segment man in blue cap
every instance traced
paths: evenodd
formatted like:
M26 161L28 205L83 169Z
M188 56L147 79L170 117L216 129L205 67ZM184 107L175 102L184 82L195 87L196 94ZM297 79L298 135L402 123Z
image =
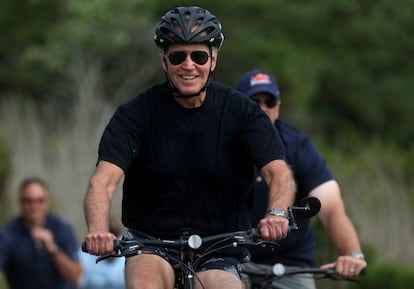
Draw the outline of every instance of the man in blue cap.
M281 103L279 89L274 77L265 72L255 70L244 73L238 83L236 89L245 94L260 105L261 109L265 112L274 124L280 135L286 151L286 160L292 169L297 185L296 202L307 196L317 197L321 202L321 208L318 217L330 236L340 256L333 262L321 267L335 267L340 275L351 277L357 275L366 265L357 234L345 210L339 187L324 159L313 144L307 135L279 118L279 114ZM256 269L263 269L277 263L281 263L286 266L301 267L314 267L315 245L314 235L308 218L297 216L299 231L290 233L286 239L280 241L280 247L274 251L269 248L259 246L252 248L252 263L242 264L246 267L250 266ZM258 220L266 214L267 202L266 193L268 188L259 174L257 178L254 206L254 214L253 225L257 224ZM303 278L303 276L288 276L273 282L272 287L279 289L294 289L298 288L315 289L315 284L312 278Z

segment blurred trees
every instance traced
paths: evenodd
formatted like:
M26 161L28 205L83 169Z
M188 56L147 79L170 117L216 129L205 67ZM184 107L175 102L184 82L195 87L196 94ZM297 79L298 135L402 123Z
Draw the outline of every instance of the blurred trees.
M220 55L220 61L215 75L215 79L234 86L241 73L249 69L257 68L269 71L277 77L285 104L285 117L294 121L310 132L328 135L332 144L341 145L343 136L367 137L375 135L397 143L403 147L410 147L413 136L414 115L410 111L414 101L410 94L413 89L414 63L412 59L414 41L411 36L414 29L414 19L410 13L412 7L410 1L350 1L342 2L325 0L311 1L216 1L193 1L192 4L206 7L216 14L223 24L226 40ZM152 39L154 25L165 11L175 6L186 4L181 1L154 1L130 0L119 2L104 0L99 1L3 0L0 5L0 27L3 37L0 46L0 98L10 94L39 99L47 98L61 104L71 100L70 81L67 77L68 71L77 65L86 68L92 65L99 69L104 87L102 97L119 99L126 99L143 87L155 81L163 80Z
M75 146L87 145L85 139L97 130L96 121L103 125L102 117L109 111L100 106L107 102L114 106L128 99L150 84L164 80L157 49L153 42L154 25L167 10L180 5L198 5L210 9L223 24L225 40L214 76L215 80L234 86L242 73L255 68L267 71L275 76L279 84L283 103L282 116L305 131L315 140L344 187L350 204L361 204L367 210L371 200L382 201L388 205L400 195L409 194L411 206L414 200L412 163L414 159L414 115L411 111L414 106L413 90L414 66L414 18L412 14L412 1L362 0L358 1L302 0L225 0L164 1L125 0L121 1L101 0L1 0L0 5L0 104L5 105L11 99L37 106L30 109L45 127L46 135L53 139L40 142L70 151ZM0 171L5 175L9 173L12 149L0 144ZM69 141L49 128L61 123L79 132L88 123L88 130L73 136L65 131ZM366 228L377 228L373 212L366 212L371 216L361 216L360 224L366 235L371 234ZM61 166L80 171L73 178L78 180L84 173L76 165L86 169L84 164L71 164L75 169L65 163ZM62 160L57 156L44 162L46 166ZM411 220L412 216L403 215L396 220ZM78 119L70 114L74 112L86 116ZM47 156L53 155L49 148L42 148ZM67 176L61 176L64 181L71 182ZM373 218L374 222L367 224L362 223ZM13 116L13 122L18 122L19 117ZM89 103L85 98L93 94ZM68 162L75 158L61 158ZM102 101L98 106L95 96ZM385 236L391 231L383 229ZM360 216L356 210L352 216ZM21 132L13 127L10 131ZM94 144L96 139L87 139ZM82 160L87 158L80 154Z
M48 41L48 35L53 32L54 27L61 19L62 11L59 2L51 0L40 1L10 0L0 1L0 29L2 37L0 44L0 85L1 97L7 92L11 92L17 94L42 96L43 92L43 86L51 75L49 69L45 69L47 64L39 65L32 58L30 52L36 47L44 46Z
M5 191L4 193L3 189L5 186L6 180L8 176L9 170L10 172L10 153L8 148L0 133L0 227L3 223L2 220L4 216L5 208Z
M229 75L234 82L242 70L258 67L274 73L280 83L282 98L291 105L287 113L292 112L301 124L314 132L314 127L330 136L331 142L348 131L359 132L358 138L376 135L404 146L410 146L413 138L413 115L410 111L414 103L411 93L413 89L414 63L412 56L414 48L414 42L410 35L414 30L414 19L410 13L411 1L339 1L319 0L317 1L245 1L243 5L235 1L222 2L222 7L214 9L221 15L228 35L222 55L222 63L230 59L231 65L226 64L221 66L226 68L224 75Z

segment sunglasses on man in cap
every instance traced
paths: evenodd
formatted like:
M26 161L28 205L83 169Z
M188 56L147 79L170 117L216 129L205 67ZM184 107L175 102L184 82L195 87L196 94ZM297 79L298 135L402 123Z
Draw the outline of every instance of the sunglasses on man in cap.
M263 101L268 108L272 108L276 106L278 99L272 95L268 94L267 93L265 98L259 96L259 94L256 94L251 97L252 100L259 104ZM265 94L260 94L260 95L264 95Z

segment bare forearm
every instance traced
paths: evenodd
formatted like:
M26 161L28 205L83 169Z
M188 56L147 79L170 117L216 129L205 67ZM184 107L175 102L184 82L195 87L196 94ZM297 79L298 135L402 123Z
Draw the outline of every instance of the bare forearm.
M347 255L353 251L360 251L361 249L356 230L353 225L346 212L344 203L342 199L338 183L333 179L322 184L313 190L310 195L318 198L321 202L321 209L318 216L324 226L328 232L332 241L340 255Z
M293 202L296 188L291 171L287 165L283 160L276 160L269 163L262 168L261 172L267 183L269 188L268 201L268 209L281 209L286 213L288 208ZM288 228L288 219L284 216L273 214L268 214L259 221L260 235L265 240L279 240L287 236Z
M108 218L110 210L111 203L111 199L108 193L101 193L99 192L106 189L102 188L101 189L98 185L91 183L86 196L84 204L84 209L85 217L89 232L108 231Z
M123 175L122 169L111 163L103 161L100 161L94 174L91 179L84 203L84 212L86 221L88 228L88 234L85 236L86 248L89 253L96 255L101 255L113 251L113 241L118 237L109 232L109 216L112 198L116 190L118 184Z
M345 207L340 192L339 186L335 180L330 180L320 185L311 192L311 196L319 198L321 202L321 209L318 215L319 218L328 232L332 241L338 252L338 258L333 262L324 265L321 267L326 268L335 267L338 273L343 276L356 276L367 264L360 253L361 251L360 243L355 229L350 219L346 213ZM358 257L355 253L360 255Z
M271 168L265 168L262 171L264 177L268 184L269 188L269 192L268 209L277 208L282 209L286 211L288 207L293 203L296 187L291 170L284 161L276 160L271 163ZM269 173L269 169L273 173Z
M354 251L361 251L360 243L358 237L357 233L352 223L349 218L345 213L339 214L334 214L326 220L321 220L329 233L331 239L339 254L342 255L347 255Z
M350 220L344 212L338 216L332 215L329 219L325 220L324 224L329 233L331 239L338 252L338 256L335 261L321 266L324 268L335 267L337 272L342 276L356 276L360 273L362 269L366 267L367 263L364 259L356 231Z
M74 284L78 283L80 279L82 269L80 263L77 261L75 261L68 257L65 253L60 251L57 251L53 253L52 257L58 271L63 278L70 282Z
M123 174L122 170L118 167L108 162L101 161L98 165L94 174L91 178L84 203L84 213L89 232L103 232L108 230L108 218L110 210L112 198L117 188L117 186Z

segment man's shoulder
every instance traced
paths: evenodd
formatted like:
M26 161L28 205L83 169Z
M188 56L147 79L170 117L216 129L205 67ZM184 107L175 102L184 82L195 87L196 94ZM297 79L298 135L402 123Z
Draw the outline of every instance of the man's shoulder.
M5 224L4 225L0 230L0 232L1 234L5 233L12 232L19 230L20 227L21 229L22 220L20 216L18 217L16 217L10 220Z
M290 124L282 120L278 120L276 123L276 127L278 131L285 146L286 150L287 158L291 161L295 160L299 164L303 164L307 162L305 160L312 162L316 160L323 161L322 157L316 147L313 143L309 136L302 131Z
M118 105L117 109L114 115L115 116L122 119L125 118L133 119L134 120L149 117L150 113L154 111L158 111L164 100L170 92L167 83L159 83L161 84L156 84L144 90L137 94L132 98L125 102Z
M300 143L305 141L309 141L310 139L305 133L296 127L291 124L290 124L283 120L279 119L277 121L275 125L280 134L282 138L285 142L291 142Z
M265 116L264 112L246 95L230 87L220 83L215 82L211 82L208 87L207 90L208 95L212 96L213 102L217 104L227 110L227 113L232 112L234 113L247 112L248 114L253 113L261 113Z
M4 225L0 230L0 242L2 246L5 246L5 244L10 243L10 244L14 242L14 240L19 238L25 234L25 230L26 230L21 216L14 218Z

